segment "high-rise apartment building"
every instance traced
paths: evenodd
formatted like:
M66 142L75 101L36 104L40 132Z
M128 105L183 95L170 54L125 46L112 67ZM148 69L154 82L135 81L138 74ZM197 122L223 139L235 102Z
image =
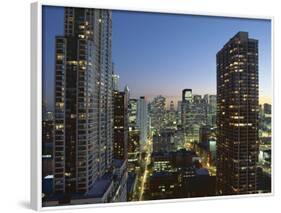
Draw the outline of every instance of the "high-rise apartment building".
M111 49L111 33L112 29L111 16L111 12L107 10L76 8L65 8L64 13L64 36L56 36L55 85L55 126L54 157L54 192L59 194L70 195L73 193L78 193L87 194L93 187L96 180L103 176L107 170L112 164L112 139L113 135L112 96L112 72Z
M217 185L219 194L245 194L257 192L257 168L256 166L258 154L258 113L259 107L258 103L259 99L258 86L258 41L249 37L247 32L238 32L234 37L229 40L217 54L217 126L218 130L217 145Z

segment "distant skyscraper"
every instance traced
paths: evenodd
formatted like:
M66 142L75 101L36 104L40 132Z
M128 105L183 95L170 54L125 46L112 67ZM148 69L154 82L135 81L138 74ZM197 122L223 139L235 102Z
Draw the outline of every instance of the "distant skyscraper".
M128 106L129 118L129 126L135 128L137 127L137 110L138 100L136 99L130 99L128 104L129 108Z
M114 159L118 159L127 160L128 152L128 97L128 91L126 87L124 91L125 92L114 91L114 96L113 94L114 100L114 132L113 151L113 155Z
M129 130L128 149L128 165L129 169L135 170L136 165L138 162L140 155L139 156L140 150L140 131L138 125L137 127L138 100L136 99L131 99L130 98L128 107L129 119Z
M181 116L182 112L182 101L181 100L177 102L177 106L176 119L177 125L181 125L182 123L182 114Z
M182 101L181 100L177 102L177 111L180 112L181 112Z
M182 92L182 102L191 102L192 100L192 89L184 89Z
M196 104L200 104L202 100L202 96L200 95L193 95L193 102Z
M207 94L203 96L205 97L203 98L206 110L206 112L207 124L213 126L213 127L216 126L216 95L211 95Z
M179 103L177 103L182 105L180 105L181 117L181 123L183 126L184 132L185 130L185 128L187 120L186 118L187 116L187 108L189 104L187 104L192 102L192 89L184 89L182 92L182 101ZM179 106L178 107L179 109Z
M191 121L191 119L189 119L188 118L188 113L190 104L191 106L192 98L192 89L184 89L182 92L181 110L181 122L183 129L184 135L186 135L186 131L187 132L190 125L188 123L189 120Z
M204 101L208 104L209 104L209 94L205 94L203 98Z
M165 106L166 102L166 98L160 95L156 97L155 97L152 101L150 105L151 107L149 112L151 119L151 126L159 132L161 128L165 125L165 113L166 111Z
M175 111L175 106L173 101L171 101L170 104L170 111Z
M165 129L167 127L172 128L172 127L176 128L179 123L177 121L177 111L175 110L175 106L173 101L170 101L170 105L168 110L165 109L163 114L164 119L163 123L164 125L162 129Z
M257 175L258 141L258 112L259 108L258 103L259 99L258 88L258 41L248 37L248 32L239 32L225 44L223 48L217 53L217 125L218 129L217 148L217 185L219 194L245 194L257 192Z
M113 89L113 90L118 91L119 91L119 77L120 79L119 75L115 74L112 75L113 87L112 85Z
M217 96L215 95L211 95L210 94L209 99L210 113L216 113L217 101Z
M182 92L182 97L181 118L181 122L185 136L185 139L190 142L200 141L199 140L199 130L201 125L205 125L206 123L206 114L205 105L202 99L201 95L192 95L192 90L190 89L184 89Z
M138 99L137 112L137 126L139 127L140 131L140 144L142 150L147 140L148 132L148 108L146 98L143 96L142 96Z
M112 133L113 129L112 104L112 79L111 44L111 12L106 10L75 8L65 8L64 15L64 36L56 36L55 85L55 134L54 157L54 190L56 193L63 194L68 197L73 193L78 193L87 194L93 187L96 180L101 177L112 165Z
M210 126L206 125L202 125L200 128L199 133L200 131L199 142L200 143L204 143L206 144L208 142L210 134L211 131Z

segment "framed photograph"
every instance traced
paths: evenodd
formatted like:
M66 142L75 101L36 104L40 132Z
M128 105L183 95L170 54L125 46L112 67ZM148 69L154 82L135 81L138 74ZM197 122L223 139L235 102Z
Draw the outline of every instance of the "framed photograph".
M272 27L273 18L269 17L245 17L223 14L198 14L174 11L155 11L127 8L101 7L96 5L58 4L45 4L40 2L31 4L32 16L32 45L31 49L32 85L32 145L31 149L32 185L31 194L32 206L35 210L130 204L205 199L218 199L227 197L256 196L271 195L273 190L272 177L273 142L272 133L272 105L273 101L272 78Z

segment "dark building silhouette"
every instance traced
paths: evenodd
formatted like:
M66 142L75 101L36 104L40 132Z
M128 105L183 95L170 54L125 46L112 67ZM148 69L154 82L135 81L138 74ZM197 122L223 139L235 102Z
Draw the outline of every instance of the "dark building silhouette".
M207 125L204 125L200 127L199 132L199 143L207 143L210 137L211 131L211 127Z
M257 168L258 146L258 112L259 108L258 103L259 99L258 88L258 41L248 37L248 32L238 32L234 37L230 39L218 53L216 57L217 61L217 126L218 130L217 147L217 181L218 193L223 195L234 194L245 194L257 192Z
M116 159L120 159L127 160L128 156L128 126L128 93L126 90L122 92L116 91L114 91L114 96L113 94L114 100L114 132L113 153L113 158Z

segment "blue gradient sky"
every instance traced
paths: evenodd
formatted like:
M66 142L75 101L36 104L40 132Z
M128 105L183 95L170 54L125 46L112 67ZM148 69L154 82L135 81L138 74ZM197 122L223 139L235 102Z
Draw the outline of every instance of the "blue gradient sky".
M249 36L259 40L259 74L260 98L271 97L271 22L267 20L260 20L198 16L132 12L120 11L113 11L113 36L112 40L113 46L113 61L115 65L115 72L120 75L120 88L122 89L127 84L131 91L131 96L136 97L144 95L150 98L157 95L161 94L170 99L176 100L180 97L182 88L191 88L195 94L216 93L216 54L223 46L227 41L239 31L245 31L249 32ZM43 66L45 93L48 105L52 104L53 85L54 73L54 45L56 35L63 35L63 8L53 7L44 7L43 12Z

